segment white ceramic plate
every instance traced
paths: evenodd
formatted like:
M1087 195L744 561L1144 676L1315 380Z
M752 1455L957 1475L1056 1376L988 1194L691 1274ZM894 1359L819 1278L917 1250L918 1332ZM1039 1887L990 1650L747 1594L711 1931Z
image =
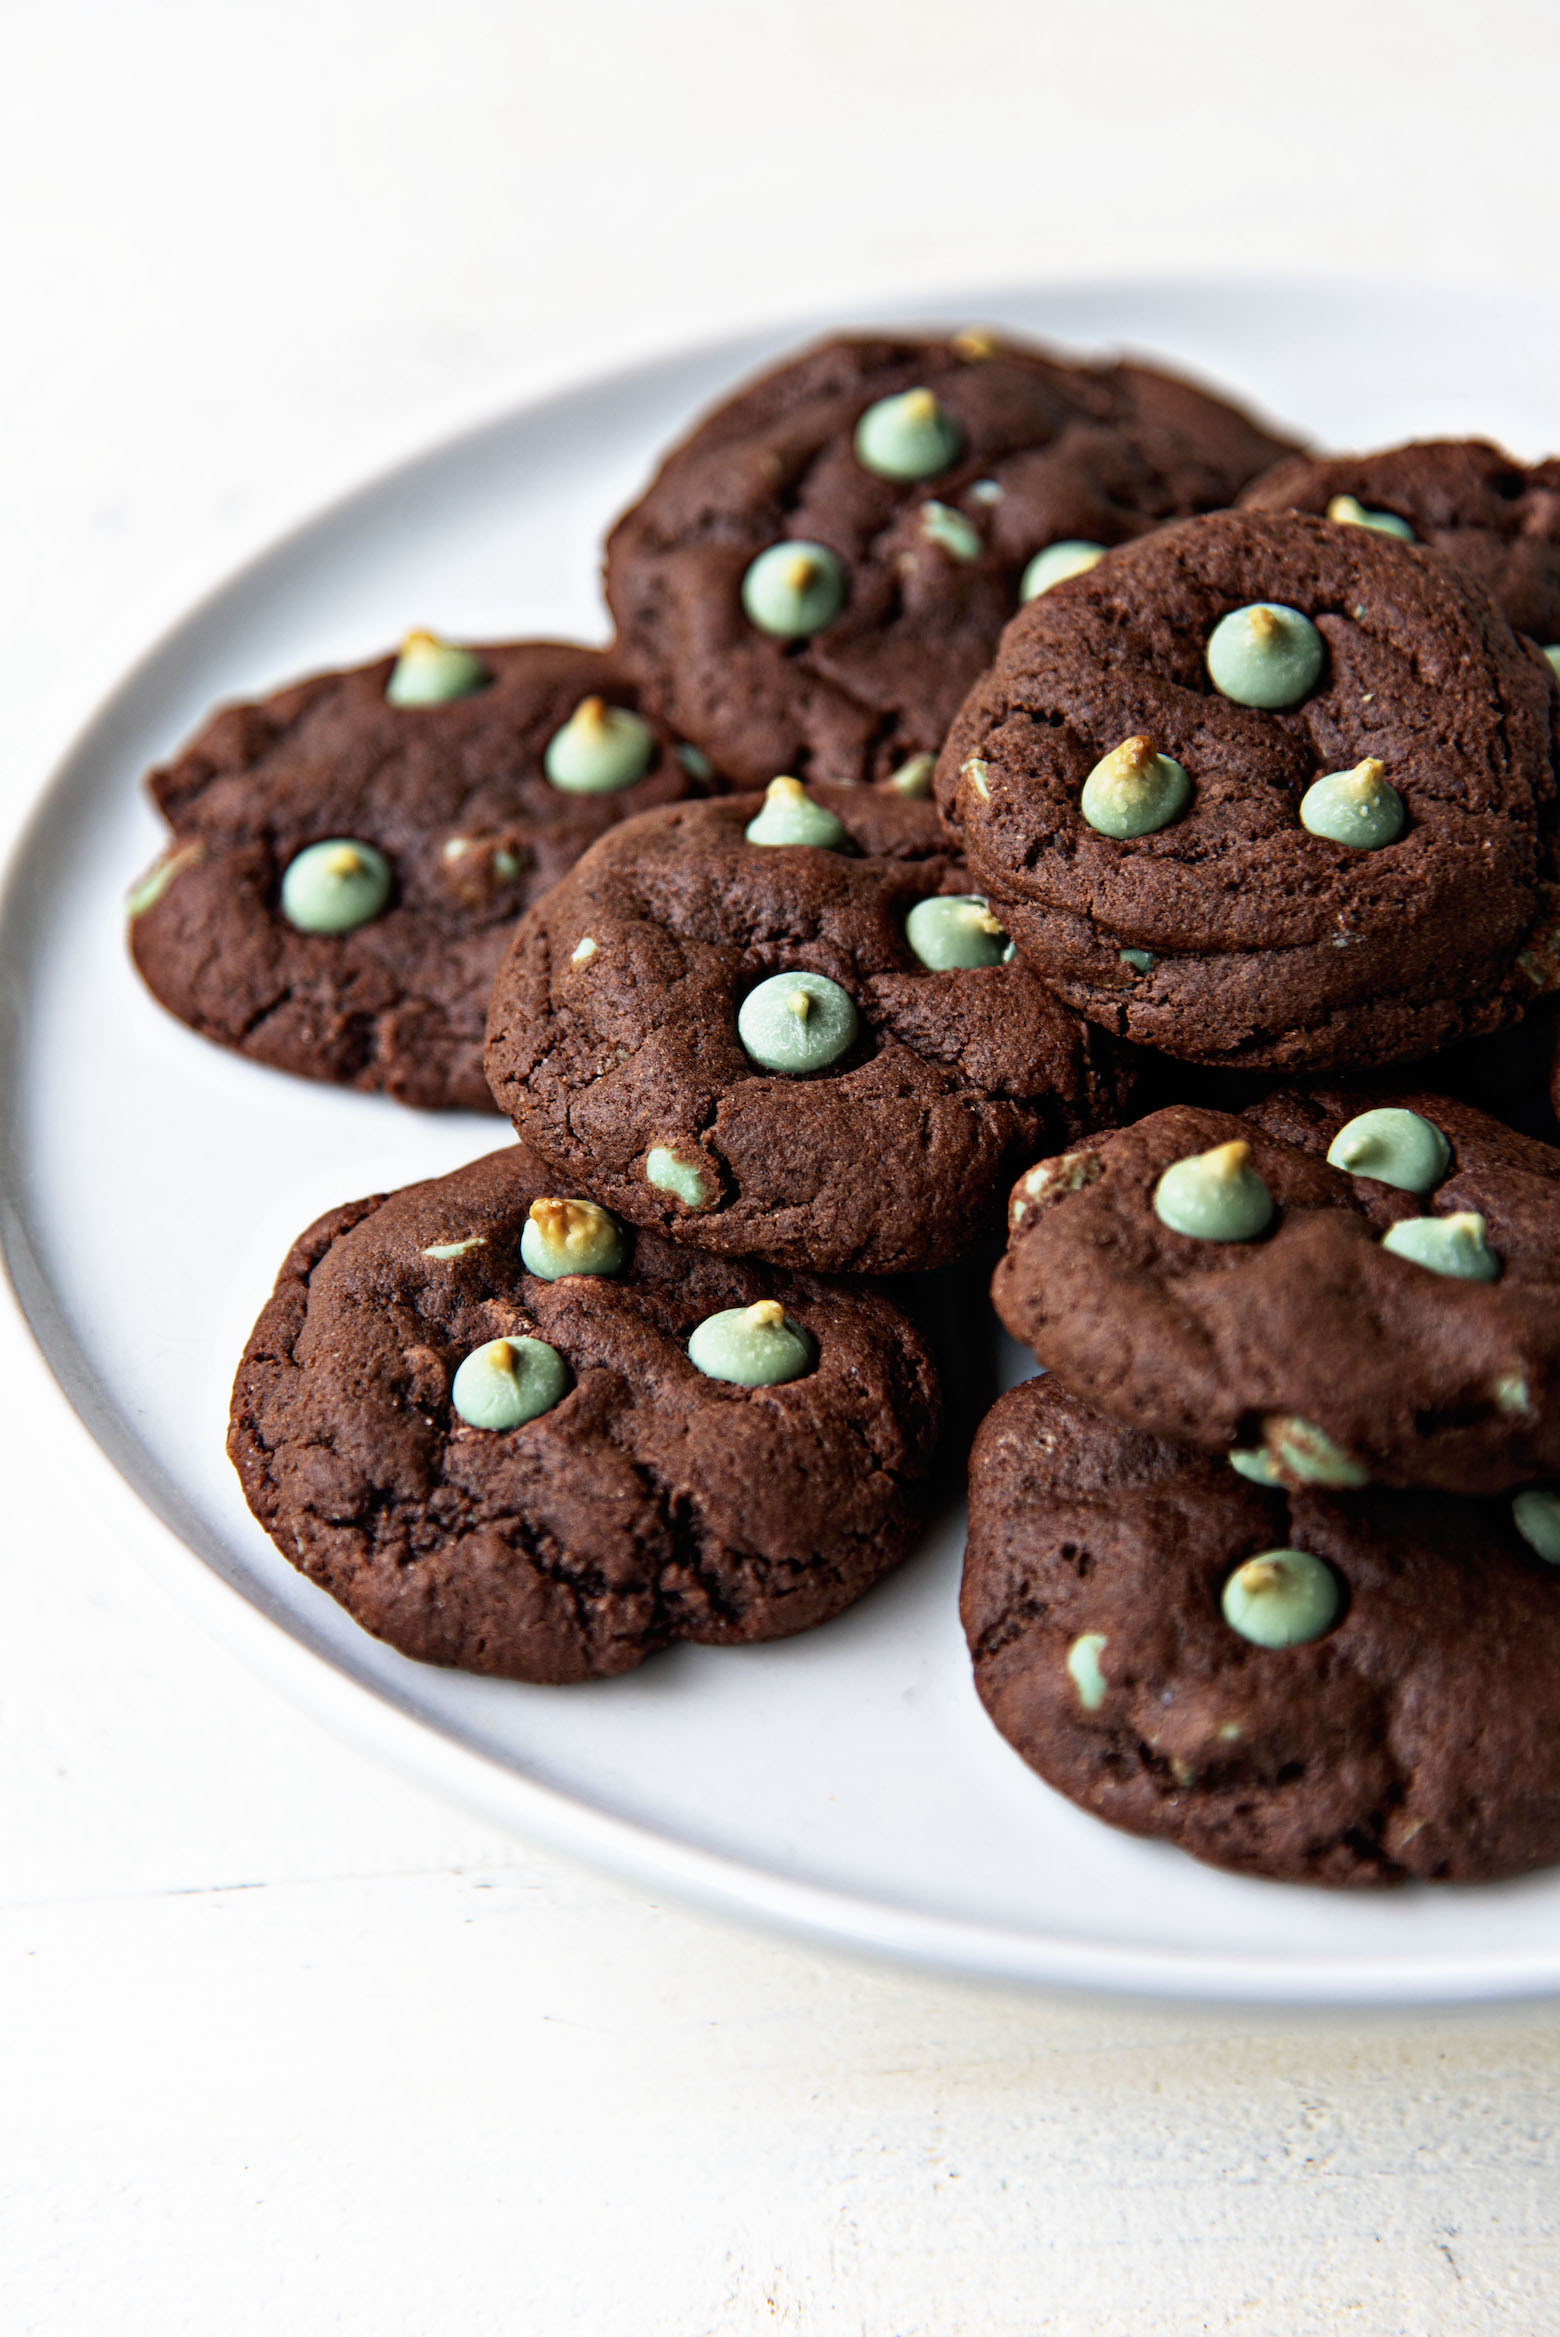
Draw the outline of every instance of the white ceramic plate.
M1476 2000L1546 1992L1560 1984L1560 1873L1498 1888L1350 1897L1235 1880L1098 1826L1042 1787L993 1734L976 1704L956 1617L958 1520L844 1619L799 1641L747 1651L677 1649L624 1680L565 1690L529 1689L416 1666L377 1645L288 1568L247 1513L222 1448L234 1360L291 1237L327 1205L454 1167L505 1136L498 1121L420 1118L389 1103L292 1082L201 1043L151 1005L123 951L121 897L161 840L136 782L221 697L261 692L308 668L370 656L417 622L463 637L601 632L596 549L603 527L697 407L812 324L591 384L441 447L329 511L218 590L129 676L49 782L13 862L1 918L4 1248L16 1291L45 1357L113 1469L115 1523L238 1648L332 1722L525 1833L735 1912L969 1973L1193 1997L1308 2003ZM1214 377L1325 442L1365 445L1432 431L1486 431L1529 456L1560 442L1560 314L1400 289L1186 283L953 299L923 313L1025 327L1086 350L1129 345Z

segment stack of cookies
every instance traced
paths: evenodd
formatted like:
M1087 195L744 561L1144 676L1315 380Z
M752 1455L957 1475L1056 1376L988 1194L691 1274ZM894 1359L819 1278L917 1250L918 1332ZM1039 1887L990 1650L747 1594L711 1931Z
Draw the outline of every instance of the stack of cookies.
M173 835L131 902L133 956L157 998L197 1030L275 1067L432 1106L498 1107L520 1140L443 1179L333 1210L296 1243L238 1369L229 1445L251 1506L289 1560L407 1654L528 1681L618 1674L672 1641L752 1642L825 1623L912 1549L935 1499L942 1422L933 1270L987 1280L1001 1321L1043 1368L990 1409L967 1450L971 1522L961 1605L980 1697L997 1728L1045 1781L1104 1819L1245 1872L1331 1883L1501 1876L1560 1855L1560 1150L1547 1087L1560 951L1560 463L1526 471L1482 443L1314 459L1207 392L1141 365L1086 366L991 334L837 340L802 353L703 418L607 540L613 647L407 639L397 656L224 712L150 784Z

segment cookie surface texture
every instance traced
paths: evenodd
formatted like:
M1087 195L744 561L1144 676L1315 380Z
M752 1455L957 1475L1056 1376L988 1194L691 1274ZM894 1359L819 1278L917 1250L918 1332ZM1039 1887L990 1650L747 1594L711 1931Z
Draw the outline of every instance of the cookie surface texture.
M1001 1196L1039 1128L1061 1141L1117 1116L1129 1077L1116 1052L1013 962L934 968L918 958L906 927L916 904L946 894L957 916L984 916L929 804L854 787L813 788L809 798L841 822L840 848L768 846L747 839L762 799L736 797L648 814L608 835L524 921L493 989L488 1064L494 1094L521 1134L577 1184L622 1216L699 1248L833 1271L881 1273L938 1265L970 1251L1000 1223Z
M396 704L386 697L397 660L320 675L264 701L222 710L176 760L151 774L149 789L174 832L169 847L131 900L130 944L137 967L160 1003L204 1036L292 1074L390 1094L413 1106L492 1110L481 1066L488 988L515 921L617 818L701 790L660 732L651 741L643 776L602 793L569 792L546 776L546 752L583 703L633 710L634 693L600 653L570 644L481 645L482 686L445 702ZM354 923L301 930L294 916L332 918L327 843L385 865L381 905Z
M251 1508L288 1560L379 1637L417 1659L542 1683L622 1673L677 1638L720 1644L784 1637L830 1618L905 1555L920 1525L939 1408L934 1370L921 1335L879 1294L689 1254L648 1233L632 1237L619 1271L540 1278L525 1271L520 1246L532 1202L560 1191L545 1165L517 1145L439 1179L329 1213L298 1240L250 1340L234 1388L228 1448ZM805 1335L813 1367L779 1385L742 1386L706 1375L686 1353L697 1326L732 1309L754 1310L760 1332L778 1315ZM505 1345L525 1400L495 1407L488 1354ZM512 1428L474 1425L471 1415L502 1420L541 1406ZM539 1353L546 1371L538 1394L525 1376Z
M1242 413L1188 384L1145 367L1073 365L1015 341L907 337L834 339L778 367L710 413L667 458L645 495L618 523L608 543L607 590L623 656L655 708L741 783L763 784L780 772L828 782L881 781L915 754L936 751L964 694L988 664L1032 558L1056 543L1117 544L1173 517L1228 505L1248 479L1288 448ZM791 543L820 548L839 570L809 619L805 578L788 608L760 569L747 601L791 634L767 632L743 597L753 564Z
M1452 1100L1407 1094L1280 1094L1243 1115L1174 1106L1037 1166L1014 1185L1008 1249L994 1276L993 1297L1003 1322L1069 1389L1120 1421L1173 1440L1255 1455L1280 1471L1490 1494L1560 1470L1560 1153ZM1176 1163L1228 1161L1240 1151L1240 1174L1265 1186L1272 1211L1228 1239L1180 1230L1162 1216L1164 1179ZM1413 1191L1368 1174L1394 1158L1365 1156L1357 1173L1326 1157L1342 1132L1380 1109L1412 1114L1442 1134L1451 1156L1445 1174ZM1319 1431L1326 1444L1310 1450L1306 1431Z
M1436 555L1369 530L1299 515L1251 512L1190 519L1121 550L1032 603L1008 629L994 668L966 702L938 762L937 797L962 840L975 884L999 904L1019 951L1068 1002L1114 1031L1190 1061L1312 1071L1400 1062L1516 1019L1528 1000L1554 987L1555 685L1546 660L1514 635L1490 597ZM1105 833L1087 817L1086 787L1108 779L1127 816ZM1190 784L1158 812L1155 785L1174 767ZM1301 654L1313 636L1323 652L1313 685Z
M1413 540L1438 550L1485 587L1500 604L1513 627L1546 647L1560 641L1560 459L1552 457L1527 469L1487 441L1422 441L1355 456L1287 458L1251 483L1241 497L1242 508L1302 511L1325 517L1334 505L1346 512L1348 498L1361 508L1364 524L1394 517L1412 529Z
M1510 1503L1378 1490L1346 1495L1258 1488L1204 1455L1112 1425L1045 1378L1010 1391L983 1422L971 1464L971 1521L961 1605L981 1700L1000 1733L1045 1781L1094 1815L1137 1834L1163 1837L1213 1864L1288 1881L1363 1887L1406 1880L1489 1880L1560 1860L1560 1568L1539 1558L1513 1526ZM1225 1585L1264 1553L1300 1550L1337 1584L1337 1619L1306 1643L1268 1648L1243 1637L1223 1616Z

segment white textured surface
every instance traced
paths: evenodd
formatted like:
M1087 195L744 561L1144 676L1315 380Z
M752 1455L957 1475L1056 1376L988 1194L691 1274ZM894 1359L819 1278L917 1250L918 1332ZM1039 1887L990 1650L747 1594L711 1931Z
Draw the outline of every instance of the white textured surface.
M601 2337L791 2329L864 2337L1452 2332L1560 2330L1560 2032L1547 2020L1281 2029L979 1994L853 1968L703 1924L496 1840L334 1747L241 1674L103 1541L50 1393L8 1327L0 1591L0 2326L21 2331L578 2331ZM1265 16L1204 0L1068 12L1030 0L663 0L572 6L295 0L11 0L0 28L0 215L11 357L0 459L0 746L14 800L129 653L215 571L337 485L447 424L624 355L771 315L965 283L1160 267L1366 269L1518 282L1550 273L1560 21L1543 5L1319 5Z

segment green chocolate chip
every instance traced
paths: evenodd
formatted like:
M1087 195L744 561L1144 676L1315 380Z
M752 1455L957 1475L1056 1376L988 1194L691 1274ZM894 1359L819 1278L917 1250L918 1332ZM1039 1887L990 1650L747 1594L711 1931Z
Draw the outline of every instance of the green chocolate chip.
M1108 1692L1108 1684L1099 1660L1108 1640L1105 1634L1092 1632L1080 1635L1071 1642L1065 1660L1066 1669L1075 1686L1080 1703L1085 1711L1092 1713L1099 1710Z
M1266 1551L1237 1566L1225 1583L1220 1604L1225 1621L1243 1638L1264 1649L1276 1650L1307 1644L1322 1637L1336 1620L1341 1604L1340 1584L1328 1564L1308 1551L1285 1548Z
M638 715L593 695L583 699L565 725L549 740L544 757L544 772L554 788L571 795L602 795L622 790L643 778L656 758L657 742L651 727Z
M585 935L579 941L570 955L570 964L579 965L586 963L597 954L599 946L593 936Z
M704 1319L695 1329L686 1346L689 1359L704 1376L744 1387L770 1387L794 1380L813 1370L817 1354L816 1342L805 1329L787 1317L778 1301L764 1300L745 1308L726 1309Z
M917 902L906 918L906 938L914 955L930 970L958 970L995 965L1003 961L1009 950L1008 936L981 896L939 896Z
M676 745L674 751L677 760L689 775L699 781L707 781L714 776L714 766L703 752L690 744L684 742Z
M1094 830L1112 839L1125 840L1155 832L1180 819L1191 801L1192 787L1184 768L1174 759L1156 752L1147 736L1137 735L1127 738L1095 765L1084 784L1079 805L1084 819Z
M1314 624L1301 613L1282 604L1257 603L1230 612L1214 629L1206 649L1208 672L1218 692L1235 703L1264 710L1287 708L1299 703L1317 684L1324 662L1324 643Z
M1402 1108L1378 1108L1356 1116L1339 1129L1325 1155L1330 1166L1419 1195L1430 1191L1444 1179L1451 1165L1451 1147L1441 1130L1422 1116Z
M911 799L924 800L932 795L932 781L936 760L933 754L924 752L912 756L896 768L882 784L885 790Z
M743 607L751 622L761 631L782 640L802 638L823 629L840 613L847 593L844 567L833 552L816 542L797 539L778 542L757 556L745 573L741 590Z
M835 813L812 801L799 781L786 775L772 780L766 790L763 807L744 829L745 841L758 846L805 846L830 850L836 849L847 840L844 825Z
M1317 1426L1297 1416L1272 1415L1263 1422L1264 1444L1275 1469L1275 1481L1335 1489L1357 1489L1370 1483L1369 1471Z
M1306 790L1299 807L1300 822L1314 836L1356 849L1373 850L1394 842L1403 832L1407 817L1402 798L1384 778L1384 766L1378 758L1368 757L1348 771L1324 774Z
M521 1236L521 1259L530 1273L549 1282L571 1275L610 1276L621 1270L625 1253L621 1228L608 1211L586 1199L539 1198L532 1203Z
M1139 948L1123 947L1118 952L1118 961L1138 974L1145 974L1151 970L1156 961L1154 953Z
M202 860L205 852L204 843L197 841L174 850L158 861L128 894L126 901L126 914L132 921L153 907L179 875Z
M698 1162L668 1146L650 1147L646 1157L645 1174L647 1183L656 1189L670 1194L691 1210L706 1207L711 1197L710 1183L705 1168Z
M1231 1448L1227 1455L1230 1466L1243 1477L1257 1484L1271 1487L1278 1486L1281 1481L1274 1458L1266 1449L1260 1448Z
M482 661L471 651L423 630L406 635L386 686L386 702L401 708L432 706L464 698L487 687L492 677Z
M920 387L878 400L863 412L854 435L854 454L863 467L878 476L900 483L927 479L952 466L964 445L961 431L931 391Z
M986 478L974 482L968 490L969 499L987 507L994 506L1002 500L1004 492L1002 485L996 479Z
M425 1257L440 1261L450 1261L476 1248L486 1246L484 1237L474 1236L449 1242L438 1243L425 1247L421 1254Z
M1498 1410L1508 1416L1531 1416L1534 1409L1528 1384L1524 1375L1517 1370L1498 1374L1491 1384L1491 1394Z
M959 511L938 501L928 501L921 508L919 519L920 531L924 539L937 545L954 559L967 564L980 558L983 548L982 539L973 524Z
M374 846L349 838L331 838L305 848L289 863L282 880L280 898L282 914L298 931L315 934L337 934L352 930L376 918L384 910L392 887L389 861Z
M1273 1217L1273 1203L1267 1187L1250 1166L1250 1144L1238 1140L1172 1162L1156 1182L1153 1205L1157 1216L1168 1228L1191 1238L1219 1241L1245 1241L1263 1233Z
M1499 1278L1502 1261L1485 1243L1485 1219L1475 1212L1455 1212L1443 1217L1424 1216L1397 1221L1381 1239L1382 1249L1441 1275L1487 1282Z
M1415 531L1409 523L1397 515L1383 510L1366 508L1351 494L1338 494L1330 500L1326 509L1326 519L1336 524L1361 527L1409 542L1416 541Z
M1542 653L1550 665L1557 678L1560 679L1560 644L1543 647Z
M1026 565L1020 580L1019 595L1021 603L1027 603L1071 576L1087 572L1105 556L1106 547L1084 539L1066 539L1051 544L1035 554Z
M548 1343L529 1336L493 1339L469 1353L456 1371L451 1396L457 1414L470 1425L484 1430L508 1431L554 1408L571 1386L571 1374L561 1355Z
M1560 1492L1551 1489L1533 1488L1518 1493L1512 1500L1512 1514L1517 1530L1540 1557L1550 1564L1560 1565Z
M824 975L803 971L774 975L758 985L743 1002L738 1015L738 1035L748 1055L765 1070L801 1075L827 1068L849 1049L857 1034L859 1016L847 991Z

